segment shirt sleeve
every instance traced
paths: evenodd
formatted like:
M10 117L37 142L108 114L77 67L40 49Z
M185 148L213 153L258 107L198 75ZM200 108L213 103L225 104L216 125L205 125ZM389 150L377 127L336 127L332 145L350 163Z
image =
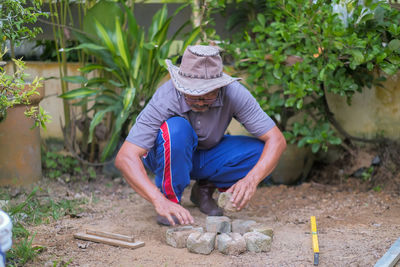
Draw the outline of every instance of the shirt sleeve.
M132 127L125 141L127 141L147 150L147 151L151 149L154 145L158 132L163 122L169 118L173 116L172 112L168 109L163 96L167 88L160 87L153 96L152 98L138 116L135 123Z
M230 87L227 91L230 97L230 101L232 101L233 115L247 130L250 133L257 137L264 135L267 132L275 126L275 122L263 111L257 101L247 89L237 81L228 86Z

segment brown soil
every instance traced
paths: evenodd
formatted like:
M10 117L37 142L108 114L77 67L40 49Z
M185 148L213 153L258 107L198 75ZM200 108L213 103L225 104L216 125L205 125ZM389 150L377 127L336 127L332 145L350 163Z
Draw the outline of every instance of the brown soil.
M313 266L313 255L310 231L310 216L316 216L320 249L320 266L373 266L400 236L400 192L393 184L398 185L399 177L389 182L393 185L378 192L369 189L361 179L351 178L336 178L339 172L344 177L348 176L349 170L337 163L337 168L315 170L311 181L295 186L278 186L262 187L258 189L255 196L246 209L240 212L226 214L233 219L251 219L272 227L274 234L271 251L266 253L253 253L247 252L238 256L227 256L215 251L208 255L193 254L184 249L178 249L168 246L165 241L165 233L168 227L161 227L154 222L156 214L151 204L145 201L120 179L101 178L91 182L77 182L66 184L45 180L40 184L44 188L49 188L53 198L87 198L90 203L83 205L84 211L79 218L65 217L59 221L28 228L37 233L33 243L47 247L30 266L53 266L53 262L70 262L68 266ZM145 246L137 249L127 249L73 239L73 234L88 228L136 236L136 240L145 241ZM185 192L182 202L194 217L196 226L205 226L205 216L189 201L189 187ZM326 182L330 175L335 182ZM317 178L317 176L323 173L324 177ZM370 183L370 187L377 186Z

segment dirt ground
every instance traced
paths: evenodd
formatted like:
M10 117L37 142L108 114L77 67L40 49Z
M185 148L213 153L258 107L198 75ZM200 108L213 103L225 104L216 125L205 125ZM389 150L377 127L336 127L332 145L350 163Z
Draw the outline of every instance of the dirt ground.
M265 253L244 253L238 256L226 256L215 250L209 255L192 254L186 249L179 249L166 245L165 234L168 227L157 225L155 221L156 214L151 204L144 200L128 186L122 178L99 177L91 181L72 181L68 183L58 180L43 179L39 184L43 189L41 195L55 199L86 199L85 204L81 205L83 212L75 216L66 216L55 222L28 227L29 232L37 233L33 243L46 248L29 266L200 266L313 266L313 255L310 231L310 216L316 216L320 250L320 266L373 266L400 236L400 167L398 163L400 156L400 145L388 144L374 150L363 149L351 154L342 154L331 164L315 164L309 179L297 186L273 185L260 187L247 208L240 212L225 214L233 219L250 219L274 228L274 235L271 250ZM137 240L145 242L145 246L137 249L127 249L74 239L72 234L83 231L87 228L129 235L133 235ZM182 203L195 218L195 225L204 227L206 217L189 200L192 183L183 196ZM379 164L370 165L374 162L379 155ZM360 169L364 170L362 176L356 174Z
M358 191L359 180L351 178L337 185L322 184L310 181L297 186L286 186L282 185L259 188L255 196L247 208L240 212L227 214L230 218L251 219L274 228L274 236L270 253L253 253L247 252L238 256L226 256L215 250L209 255L192 254L185 249L178 249L168 246L165 241L165 233L168 228L157 225L155 221L156 214L152 206L137 194L121 179L102 178L95 181L65 184L47 180L41 182L41 187L47 189L51 196L61 198L88 198L88 203L83 206L84 212L76 218L67 216L56 222L32 227L28 229L37 233L33 243L46 247L36 260L27 266L53 266L53 262L67 263L71 266L313 266L313 256L310 229L310 216L316 216L320 249L320 266L372 266L390 247L400 236L400 195L393 192ZM73 239L73 234L88 228L136 236L137 240L144 241L146 246L136 249L121 248ZM194 216L196 226L205 226L205 216L189 201L190 190L186 190L182 203Z

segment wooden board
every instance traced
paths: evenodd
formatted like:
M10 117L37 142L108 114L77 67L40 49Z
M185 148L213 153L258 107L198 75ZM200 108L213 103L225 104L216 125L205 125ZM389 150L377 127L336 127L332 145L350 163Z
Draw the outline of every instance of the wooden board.
M103 237L120 240L130 242L134 242L134 238L133 236L129 236L113 233L100 231L96 230L86 229L86 234L98 236Z
M374 266L375 267L392 267L396 265L400 258L400 238L399 238L383 256L378 261Z
M141 247L145 245L145 243L141 241L133 242L129 242L115 239L98 236L85 233L76 233L75 235L74 233L74 238L84 240L96 242L105 244L110 245L128 248L132 248L132 249Z

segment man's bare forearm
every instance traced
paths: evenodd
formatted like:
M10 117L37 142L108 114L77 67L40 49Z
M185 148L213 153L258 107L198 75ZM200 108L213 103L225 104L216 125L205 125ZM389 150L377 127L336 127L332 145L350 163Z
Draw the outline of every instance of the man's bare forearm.
M259 183L269 175L277 165L281 156L283 152L286 148L286 142L284 137L277 128L271 130L276 132L267 137L266 135L259 138L265 142L264 148L260 158L257 163L253 168L248 174L247 176L252 177L256 180L257 184Z
M282 134L279 129L275 125L275 127L259 138L260 139L265 142L262 154L259 159L257 163L244 178L240 180L228 189L228 192L232 193L231 201L233 202L233 206L238 208L238 210L242 209L248 203L255 193L257 186L265 177L271 173L276 166L278 162L281 155L286 147L286 142Z
M121 148L117 156L115 163L116 167L121 171L124 177L130 186L139 194L154 205L157 199L163 196L158 189L150 180L148 176L141 160L141 156L146 152L145 150L136 146L136 145L125 142Z

